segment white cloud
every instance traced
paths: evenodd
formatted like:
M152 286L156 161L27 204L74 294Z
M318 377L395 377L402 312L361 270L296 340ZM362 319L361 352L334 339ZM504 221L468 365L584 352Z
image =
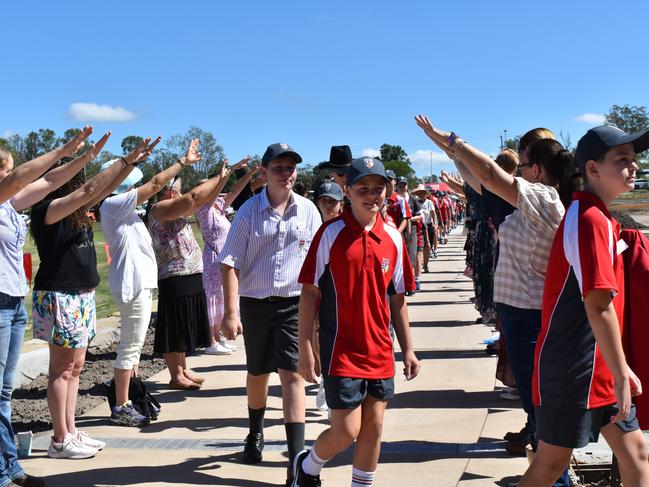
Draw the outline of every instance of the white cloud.
M361 154L361 157L370 157L374 158L380 156L380 150L378 149L368 148L364 148Z
M603 125L606 119L605 116L606 115L594 113L585 113L576 117L575 117L574 121L579 122L585 123L593 125Z
M85 103L77 102L71 104L66 115L73 119L82 122L128 122L132 121L136 118L136 114L120 106L114 107L107 105L99 105L95 103Z
M16 135L16 133L10 130L5 130L2 134L2 138L8 138L14 136L12 135Z

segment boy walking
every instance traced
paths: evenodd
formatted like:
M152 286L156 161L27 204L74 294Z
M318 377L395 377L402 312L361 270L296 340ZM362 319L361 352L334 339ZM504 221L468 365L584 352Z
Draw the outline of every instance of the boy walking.
M282 388L283 411L290 462L304 446L305 398L304 382L298 373L298 306L301 287L296 280L314 235L321 223L321 217L312 202L294 193L292 189L297 177L296 166L303 158L285 143L276 143L269 146L263 156L261 173L267 180L267 187L243 204L235 216L225 244L218 257L221 264L224 295L224 314L222 330L226 338L234 339L243 332L245 345L247 374L246 387L248 403L249 429L241 459L246 464L261 463L264 444L263 428L270 373L278 372ZM288 474L287 485L292 480Z
M379 455L383 418L387 402L394 394L394 364L393 345L389 329L391 315L403 354L404 374L408 381L418 374L420 365L413 351L404 293L414 288L414 281L405 246L399 231L385 222L378 214L384 202L388 180L382 163L376 159L360 158L352 161L347 177L347 195L351 204L340 216L323 225L316 234L299 277L302 287L299 315L299 372L306 381L314 383L316 375L322 375L328 405L332 409L331 426L319 436L312 450L299 452L293 464L293 487L320 487L320 471L327 461L356 441L351 486L372 486ZM314 357L313 324L319 302L321 371L317 369Z

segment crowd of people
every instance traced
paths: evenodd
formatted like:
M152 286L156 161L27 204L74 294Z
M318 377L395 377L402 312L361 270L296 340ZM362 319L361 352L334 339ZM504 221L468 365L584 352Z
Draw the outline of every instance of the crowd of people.
M409 190L408 181L371 157L353 158L349 146L332 146L329 160L321 166L331 174L314 188L312 197L295 183L302 156L285 143L270 144L255 169L247 158L230 167L227 160L195 188L182 192L181 170L200 161L200 140L192 140L184 156L145 182L137 165L151 154L160 139L144 139L131 153L104 164L98 174L86 182L83 169L105 147L110 132L75 158L93 130L86 126L68 143L14 169L11 153L0 149L0 358L2 385L0 401L0 485L41 486L44 480L25 473L18 462L11 424L11 391L26 322L24 296L28 293L21 255L27 229L17 212L31 207L31 232L41 258L32 293L34 336L48 342L50 353L48 400L53 429L48 455L53 458L91 458L106 445L75 427L76 397L87 348L96 331L94 290L99 282L91 221L85 212L94 206L110 249L109 288L121 311L120 342L114 370L115 397L109 421L122 426L145 426L150 420L129 398L129 383L136 377L143 343L151 318L154 289L159 293L153 350L163 356L170 376L169 389L197 391L206 380L187 367L187 353L228 354L236 347L228 342L243 334L246 358L246 386L249 429L240 460L249 465L263 461L264 425L270 373L279 374L289 460L285 485L295 487L319 486L323 465L355 442L351 486L371 486L377 469L385 408L394 391L394 337L400 343L405 380L415 379L421 366L414 352L405 297L421 290L421 278L454 228L467 218L467 273L474 280L475 305L485 323L495 323L501 331L499 370L502 381L516 387L528 419L523 429L508 436L511 444L530 445L536 457L521 481L521 486L568 485L567 468L571 451L602 433L616 453L625 485L649 486L649 462L631 396L641 393L641 382L626 363L621 338L625 289L619 229L606 207L619 193L634 188L635 154L649 148L649 131L630 135L610 127L593 128L581 139L573 156L545 129L535 129L522 136L518 152L506 149L494 160L453 133L440 131L420 114L416 124L455 162L459 175L441 174L447 192L423 183ZM320 383L331 422L310 450L305 450L305 383ZM191 215L198 221L205 246L201 249L192 230ZM150 200L144 220L135 208ZM232 174L239 176L228 192L222 193Z

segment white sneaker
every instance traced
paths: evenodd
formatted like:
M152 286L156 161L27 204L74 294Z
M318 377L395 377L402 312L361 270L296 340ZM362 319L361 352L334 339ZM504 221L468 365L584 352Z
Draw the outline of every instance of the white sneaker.
M230 355L233 351L224 346L219 342L217 342L214 346L206 347L203 353L210 355Z
M220 341L219 342L220 344L231 351L235 351L237 350L237 346L226 341L224 337L221 337Z
M89 447L83 444L72 434L68 433L63 442L59 443L54 441L54 439L51 440L48 450L48 455L50 458L63 459L84 459L93 457L97 454L97 449Z
M91 438L86 432L77 429L74 435L76 439L84 445L91 448L95 448L96 450L101 451L105 447L106 443L103 441Z

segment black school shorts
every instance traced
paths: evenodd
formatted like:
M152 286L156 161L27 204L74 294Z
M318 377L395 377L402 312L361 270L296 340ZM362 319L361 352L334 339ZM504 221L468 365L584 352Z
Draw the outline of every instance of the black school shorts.
M292 298L282 298L271 300L240 297L240 312L245 346L247 371L252 375L262 375L274 372L281 369L297 372L298 368L298 316L299 296Z
M394 397L394 378L384 379L361 379L332 376L323 374L325 393L327 405L332 409L353 409L362 404L368 394L376 399L386 401Z

